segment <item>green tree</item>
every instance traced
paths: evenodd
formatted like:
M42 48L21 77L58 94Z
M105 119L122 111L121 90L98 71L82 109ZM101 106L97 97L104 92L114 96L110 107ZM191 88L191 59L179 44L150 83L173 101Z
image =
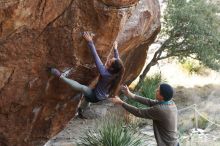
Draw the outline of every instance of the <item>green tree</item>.
M216 5L205 0L168 0L166 9L164 13L161 32L158 37L158 42L160 43L160 47L156 50L154 55L152 59L146 67L145 67L143 72L140 76L139 84L141 83L152 66L157 64L159 60L165 59L171 57L175 57L181 60L185 59L188 57L195 59L201 62L205 66L214 69L220 69L220 31L219 6Z

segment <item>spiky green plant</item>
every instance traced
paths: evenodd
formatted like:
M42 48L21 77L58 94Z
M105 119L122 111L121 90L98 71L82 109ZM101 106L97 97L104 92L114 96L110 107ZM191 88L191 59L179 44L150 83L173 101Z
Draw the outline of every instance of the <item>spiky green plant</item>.
M138 135L135 131L128 128L122 120L114 120L110 119L112 120L105 120L102 122L101 127L93 130L91 130L85 133L85 136L81 138L81 143L77 145L84 146L142 146L143 144L142 137Z

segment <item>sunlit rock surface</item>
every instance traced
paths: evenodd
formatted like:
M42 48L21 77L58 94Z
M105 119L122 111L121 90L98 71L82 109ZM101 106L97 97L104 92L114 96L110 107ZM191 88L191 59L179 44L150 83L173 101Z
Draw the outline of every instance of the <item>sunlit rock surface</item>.
M44 145L46 141L63 129L69 120L75 115L80 99L77 92L72 89L58 79L49 75L46 71L46 66L53 66L63 71L72 68L72 71L69 77L78 81L83 84L90 85L93 80L97 77L98 73L86 43L81 36L81 32L86 31L91 31L95 34L94 41L103 62L112 54L112 45L116 39L119 44L119 51L126 68L125 78L124 82L131 82L140 72L144 64L147 54L148 47L154 40L160 29L160 12L158 0L64 0L1 0L0 3L0 146L33 146Z

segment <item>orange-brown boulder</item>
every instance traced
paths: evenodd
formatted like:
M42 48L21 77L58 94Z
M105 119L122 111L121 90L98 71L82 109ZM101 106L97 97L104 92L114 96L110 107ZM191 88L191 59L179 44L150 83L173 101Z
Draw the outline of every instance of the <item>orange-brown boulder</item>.
M160 12L158 0L1 0L0 3L0 146L42 146L53 136L62 130L69 120L74 117L79 103L78 93L58 79L49 75L46 71L46 66L53 66L63 71L72 67L72 71L69 77L83 84L88 85L97 77L98 73L86 43L81 36L81 32L86 31L91 31L95 34L94 41L103 62L111 55L113 42L118 40L119 46L119 51L126 68L124 82L129 83L137 77L146 61L148 46L153 42L160 29Z

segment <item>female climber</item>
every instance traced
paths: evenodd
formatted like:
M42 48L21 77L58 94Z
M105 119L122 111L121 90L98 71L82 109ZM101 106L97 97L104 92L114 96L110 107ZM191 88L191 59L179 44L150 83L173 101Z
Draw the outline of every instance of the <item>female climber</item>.
M89 32L84 32L83 35L84 39L88 42L88 46L90 49L93 57L95 61L96 66L100 74L99 79L97 83L94 88L91 88L85 85L83 85L74 80L66 78L64 74L63 76L59 70L55 68L51 68L49 69L50 73L58 77L66 83L70 85L72 88L81 92L84 94L85 100L81 105L79 109L79 117L82 112L82 111L88 104L90 102L94 103L105 100L108 98L113 98L118 93L119 87L123 77L124 71L125 70L122 62L119 56L117 48L117 42L115 42L113 46L114 50L114 57L111 59L107 61L106 65L104 65L98 55L94 44L92 38L92 34L88 33Z

